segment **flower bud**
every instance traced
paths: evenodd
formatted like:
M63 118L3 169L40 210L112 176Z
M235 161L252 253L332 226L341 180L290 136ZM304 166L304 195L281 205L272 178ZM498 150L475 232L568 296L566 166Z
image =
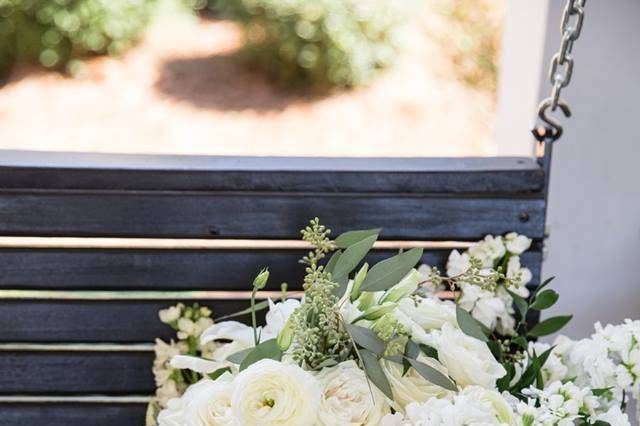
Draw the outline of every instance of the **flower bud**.
M351 291L350 298L351 302L355 301L359 297L361 293L360 291L360 287L366 276L368 271L368 263L365 263L358 272L355 277L353 281L353 286Z
M255 290L259 290L263 289L266 285L269 277L269 273L268 269L263 269L256 277L253 282L253 287Z
M380 301L381 303L388 302L397 302L401 299L410 295L417 289L420 282L420 274L416 269L412 269L400 282L389 289L383 296Z
M277 341L278 345L282 351L286 351L291 345L293 338L293 330L291 322L291 316L285 324L285 325L278 334Z
M382 304L373 306L368 309L358 318L354 322L354 323L360 320L365 320L374 321L382 317L386 314L393 311L398 305L394 303L387 302Z

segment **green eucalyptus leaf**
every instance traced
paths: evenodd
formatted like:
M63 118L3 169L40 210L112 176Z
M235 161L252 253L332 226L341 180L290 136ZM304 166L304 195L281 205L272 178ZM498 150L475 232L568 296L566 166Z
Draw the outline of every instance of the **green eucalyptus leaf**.
M525 318L529 309L529 305L528 303L524 298L517 294L509 290L507 290L509 295L513 298L515 304L517 309L518 309L518 312L522 318Z
M252 308L250 307L240 311L220 317L216 318L213 322L219 322L227 319L236 317L250 314L252 312ZM255 311L257 312L265 309L269 307L268 299L255 304Z
M499 392L502 392L508 389L511 381L515 375L515 367L513 363L508 362L503 365L507 373L501 378L497 380L496 385Z
M235 364L240 364L245 358L253 349L254 348L248 348L242 350L238 352L236 352L227 357L226 360Z
M351 324L345 324L345 328L353 340L360 346L378 355L382 355L385 349L385 343L370 329Z
M593 396L600 397L609 393L613 387L608 387L606 388L596 388L592 389Z
M551 289L547 289L537 294L534 301L531 305L531 308L537 310L542 310L547 309L554 305L558 301L559 297L558 293Z
M231 372L231 368L229 367L222 367L207 375L211 380L215 380L217 379L225 373L227 372Z
M342 254L342 250L338 250L333 253L333 254L330 259L327 263L325 267L325 271L333 274L337 261L338 261Z
M555 276L553 276L549 278L542 282L542 284L537 287L534 292L532 296L534 297L540 292L549 284L555 279Z
M264 359L271 359L279 361L281 360L283 353L277 342L277 339L271 339L263 342L254 347L244 358L240 364L239 370L241 371L258 361Z
M476 319L472 317L470 313L463 309L459 306L456 306L456 316L458 324L460 328L464 333L468 335L484 342L488 342L488 339L484 332Z
M359 353L359 354L363 363L364 370L366 375L373 384L389 398L393 400L393 393L389 382L380 364L378 357L374 353L362 348Z
M335 241L335 245L339 248L345 249L352 245L357 243L364 239L368 238L375 235L376 237L380 234L381 228L374 228L376 229L361 230L349 231L342 234L337 237Z
M364 280L361 286L361 290L373 292L378 291L383 291L388 289L395 285L410 272L422 257L423 252L423 248L415 248L408 251L404 252L378 263L371 268Z
M572 315L567 315L565 316L558 316L549 318L537 324L529 331L528 335L534 337L540 337L548 335L555 333L561 329L572 319Z
M423 353L428 357L438 360L438 353L436 349L428 345L424 344L419 344L419 346Z
M436 369L426 364L414 359L406 358L413 368L423 377L430 382L451 391L456 391L458 390L456 386L451 379Z
M365 257L372 247L377 238L377 234L366 238L348 247L339 257L335 265L332 275L333 281L339 283L340 285L336 291L337 295L341 296L344 294L348 280L348 276Z

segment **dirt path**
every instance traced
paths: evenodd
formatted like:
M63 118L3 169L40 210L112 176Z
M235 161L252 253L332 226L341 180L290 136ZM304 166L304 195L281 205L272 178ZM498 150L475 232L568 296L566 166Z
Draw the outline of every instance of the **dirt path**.
M494 107L490 96L457 83L442 49L427 36L430 17L413 25L409 33L409 46L396 67L386 73L370 87L320 98L283 93L259 74L248 71L236 62L232 54L240 44L239 32L233 24L223 21L207 20L196 23L176 22L159 23L150 29L145 40L121 59L97 58L87 62L88 75L81 79L65 78L59 74L23 68L17 69L8 84L0 89L0 148L75 151L255 155L434 156L489 155L496 153L492 138Z

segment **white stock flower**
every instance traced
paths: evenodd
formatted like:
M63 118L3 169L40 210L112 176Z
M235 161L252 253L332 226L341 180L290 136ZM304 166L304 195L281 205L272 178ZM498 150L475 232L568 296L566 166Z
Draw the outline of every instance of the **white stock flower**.
M177 335L179 339L184 340L191 336L196 336L196 330L197 332L196 324L191 320L187 318L183 317L178 320L177 327L178 325L178 331Z
M471 266L469 255L466 253L461 253L454 249L450 254L447 262L446 269L447 275L450 277L455 277L462 274L468 270Z
M435 397L447 395L449 391L428 381L413 368L411 368L403 375L404 368L401 364L388 360L382 359L381 365L391 386L394 398L392 405L396 411L404 411L406 406L412 402L423 402ZM418 358L419 361L428 365L438 370L446 375L447 371L444 366L434 359L425 356L421 354Z
M175 306L172 306L168 308L159 311L159 316L160 320L164 323L169 324L176 321L180 318L181 314L181 309L179 305Z
M628 415L625 413L623 413L618 405L614 405L606 412L595 416L591 419L609 423L612 426L631 426Z
M166 406L171 399L179 397L181 393L180 389L178 389L176 382L172 380L168 380L156 389L156 397L160 406L162 407Z
M506 274L507 278L514 279L519 275L520 279L520 285L516 288L512 288L511 290L523 297L527 297L529 293L525 286L531 281L532 277L531 271L527 268L521 267L520 259L519 256L511 256L507 264L507 269Z
M322 370L316 377L321 383L323 391L318 416L318 426L378 426L383 416L391 411L384 395L375 387L370 388L365 374L354 361L350 360L339 364L334 367Z
M495 261L503 257L506 253L506 249L502 237L500 236L495 237L491 235L487 235L484 239L480 241L476 244L469 248L468 252L469 256L473 257L479 260L484 268L493 268Z
M284 364L275 360L264 359L253 364L245 370L239 373L235 381L235 387L232 397L232 413L239 425L246 426L313 426L316 421L321 395L321 387L315 377L293 364Z
M506 249L511 253L517 255L521 254L530 248L532 241L531 239L523 235L520 235L514 232L512 232L507 234L504 238Z
M445 323L437 339L438 358L447 369L451 377L461 386L477 385L489 389L495 388L496 381L507 373L504 367L496 361L493 355L485 343L465 334L460 330Z

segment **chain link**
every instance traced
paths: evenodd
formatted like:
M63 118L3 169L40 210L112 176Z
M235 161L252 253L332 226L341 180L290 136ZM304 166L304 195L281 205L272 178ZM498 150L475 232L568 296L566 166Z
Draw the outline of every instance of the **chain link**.
M554 141L560 138L563 129L561 124L558 120L547 115L549 110L554 111L559 107L566 117L571 116L571 112L567 103L562 100L561 95L562 90L570 84L574 67L574 61L572 54L574 43L580 36L584 20L584 8L587 0L568 0L562 15L560 28L562 36L559 51L553 56L549 71L549 79L552 85L551 96L540 103L538 110L538 118L545 123L545 127L541 129L535 128L532 132L538 141Z

